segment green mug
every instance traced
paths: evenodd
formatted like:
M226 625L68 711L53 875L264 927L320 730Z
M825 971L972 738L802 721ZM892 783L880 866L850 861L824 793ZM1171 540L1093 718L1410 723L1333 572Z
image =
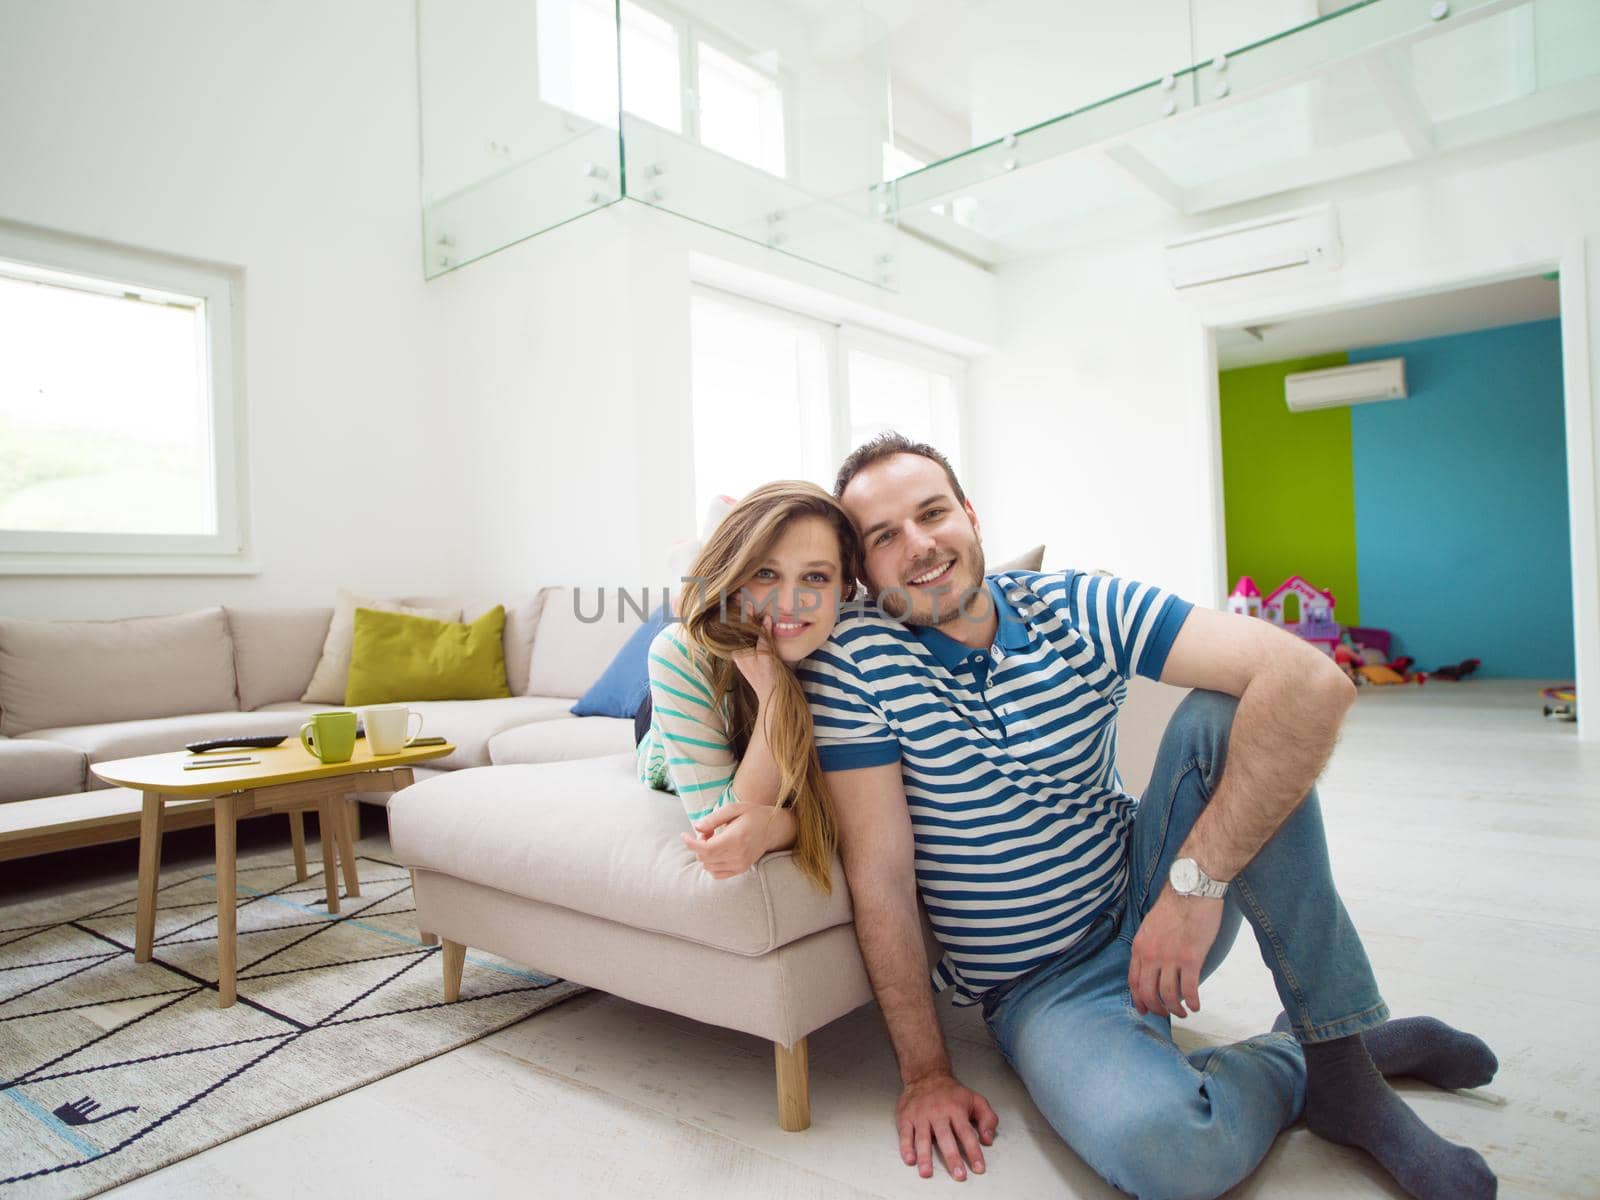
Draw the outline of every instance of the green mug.
M300 729L299 737L306 750L325 764L346 763L352 758L356 739L357 714L350 710L315 713Z

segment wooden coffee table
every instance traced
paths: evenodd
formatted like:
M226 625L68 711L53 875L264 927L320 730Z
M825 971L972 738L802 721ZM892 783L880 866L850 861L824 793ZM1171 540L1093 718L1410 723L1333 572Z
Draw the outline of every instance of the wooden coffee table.
M358 741L350 762L325 765L295 740L267 750L217 752L222 755L251 754L259 763L185 771L183 764L199 757L182 751L93 764L94 774L113 784L142 791L135 960L149 962L153 952L156 901L165 803L209 798L213 801L217 895L217 950L219 1008L234 1004L236 996L236 821L243 817L268 810L298 814L310 808L319 811L328 912L339 913L335 842L344 861L346 891L359 897L351 832L341 805L348 793L398 790L413 783L411 764L444 757L455 749L449 744L406 749L394 754L374 756L365 740Z

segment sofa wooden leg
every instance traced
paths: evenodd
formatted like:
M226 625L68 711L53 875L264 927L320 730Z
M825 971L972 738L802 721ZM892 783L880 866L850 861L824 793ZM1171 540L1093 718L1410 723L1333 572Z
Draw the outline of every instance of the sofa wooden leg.
M288 814L293 855L297 881L306 881L308 877L303 812L296 810Z
M440 940L437 934L423 930L419 928L419 940L423 946L428 947L438 945ZM416 904L416 877L414 869L409 871L413 896L413 904Z
M807 1040L802 1038L791 1049L775 1042L775 1053L779 1123L783 1130L793 1132L804 1131L810 1124L809 1074Z
M442 940L441 960L443 965L444 998L447 1003L455 1002L459 999L466 947L462 944L447 940Z

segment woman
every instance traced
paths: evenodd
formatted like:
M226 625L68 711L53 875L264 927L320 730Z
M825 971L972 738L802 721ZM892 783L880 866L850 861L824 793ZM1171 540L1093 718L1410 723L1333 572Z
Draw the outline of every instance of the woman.
M796 865L821 891L830 891L837 832L813 742L810 710L793 668L831 635L841 601L853 595L861 557L858 537L846 514L826 492L809 482L779 481L754 490L723 519L695 560L679 609L681 624L669 625L653 640L649 655L651 719L639 746L640 777L651 786L677 792L696 831L682 836L710 875L721 880L743 873L768 851L794 848Z

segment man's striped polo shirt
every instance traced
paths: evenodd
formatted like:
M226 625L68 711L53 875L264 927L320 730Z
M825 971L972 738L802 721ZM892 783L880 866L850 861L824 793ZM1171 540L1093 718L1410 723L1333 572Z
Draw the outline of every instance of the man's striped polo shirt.
M1002 573L985 580L1000 618L992 647L976 651L932 628L901 625L867 603L841 618L829 640L798 668L812 708L821 764L832 772L900 761L915 841L915 867L921 897L946 955L932 972L936 989L954 985L960 1005L1071 947L1122 894L1126 873L1126 837L1137 801L1123 791L1116 767L1116 717L1134 672L1157 680L1191 604L1160 589L1117 578L1070 571L1063 573Z

